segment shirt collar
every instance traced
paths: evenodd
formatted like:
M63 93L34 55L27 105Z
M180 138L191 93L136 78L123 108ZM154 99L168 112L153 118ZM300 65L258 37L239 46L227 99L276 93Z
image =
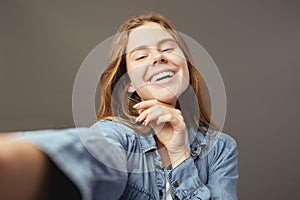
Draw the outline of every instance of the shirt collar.
M152 134L147 134L149 135L142 135L138 136L140 137L140 139L142 151L142 153L145 153L157 150L156 143L154 138Z

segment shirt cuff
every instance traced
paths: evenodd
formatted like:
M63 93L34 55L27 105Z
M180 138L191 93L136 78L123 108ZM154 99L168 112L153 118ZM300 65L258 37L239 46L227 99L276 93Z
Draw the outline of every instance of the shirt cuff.
M177 196L177 198L182 199L190 199L194 197L200 198L204 200L210 198L210 192L207 187L203 184L198 174L198 171L194 163L194 159L192 157L188 157L187 159L183 161L183 162L173 169L167 170L167 176L170 183L173 195Z

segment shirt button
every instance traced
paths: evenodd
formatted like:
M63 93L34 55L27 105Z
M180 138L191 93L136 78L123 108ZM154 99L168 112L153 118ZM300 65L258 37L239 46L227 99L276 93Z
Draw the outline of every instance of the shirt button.
M163 191L161 190L159 190L159 196L163 196Z
M179 185L178 181L176 181L172 184L174 187L178 187Z

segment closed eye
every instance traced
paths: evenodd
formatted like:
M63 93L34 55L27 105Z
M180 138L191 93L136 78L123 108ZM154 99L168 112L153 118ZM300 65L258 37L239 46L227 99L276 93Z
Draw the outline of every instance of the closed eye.
M162 50L162 52L166 52L171 51L175 48L166 48Z
M141 60L147 57L146 55L142 55L144 56L140 56L135 59L136 60Z

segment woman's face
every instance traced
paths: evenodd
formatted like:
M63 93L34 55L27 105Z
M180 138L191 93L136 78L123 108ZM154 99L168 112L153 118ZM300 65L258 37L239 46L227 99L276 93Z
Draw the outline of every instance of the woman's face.
M182 51L170 33L158 23L148 22L143 25L131 30L129 36L127 47L126 58L127 71L131 81L128 91L131 92L136 91L143 100L155 99L170 104L175 104L177 99L185 90L188 86L189 82L189 74L186 60Z

